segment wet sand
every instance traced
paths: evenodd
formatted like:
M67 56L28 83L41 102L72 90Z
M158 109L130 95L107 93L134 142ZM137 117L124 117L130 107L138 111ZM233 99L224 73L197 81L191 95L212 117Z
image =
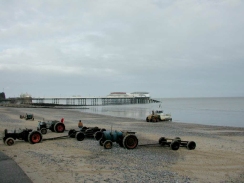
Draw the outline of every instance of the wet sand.
M74 138L70 138L44 141L33 145L27 142L17 140L13 146L7 146L0 142L0 150L13 159L23 170L30 178L34 182L58 182L62 183L69 182L244 182L244 128L211 126L182 123L168 122L148 123L144 121L126 118L119 118L94 114L90 114L72 110L64 109L32 108L22 108L0 107L0 131L28 128L36 130L39 121L44 119L47 120L60 120L63 116L66 129L77 129L78 120L81 119L84 125L88 127L93 127L97 126L109 130L126 130L135 131L139 141L139 145L136 149L130 150L125 149L114 143L112 149L106 150L93 139L86 138L84 141L78 141ZM196 142L197 146L195 150L189 150L183 147L176 151L172 150L168 147L154 146L156 147L140 146L144 144L157 144L160 137L166 137L170 138L179 137L183 140ZM20 119L19 116L26 113L32 113L35 117L35 121ZM42 138L46 138L67 135L67 131L61 134L49 132Z

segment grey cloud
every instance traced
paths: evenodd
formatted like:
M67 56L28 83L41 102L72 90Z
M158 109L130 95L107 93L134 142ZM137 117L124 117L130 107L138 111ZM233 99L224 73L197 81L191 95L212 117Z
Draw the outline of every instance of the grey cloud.
M157 97L211 96L236 96L243 95L242 78L244 40L243 23L244 2L236 0L214 1L173 0L167 1L152 0L130 1L111 1L105 0L92 1L88 0L67 2L67 1L27 1L0 1L0 40L0 83L7 94L16 96L28 88L27 92L33 95L55 95L57 89L61 95L69 95L82 93L89 95L105 95L113 91L147 91ZM230 88L236 88L235 92Z

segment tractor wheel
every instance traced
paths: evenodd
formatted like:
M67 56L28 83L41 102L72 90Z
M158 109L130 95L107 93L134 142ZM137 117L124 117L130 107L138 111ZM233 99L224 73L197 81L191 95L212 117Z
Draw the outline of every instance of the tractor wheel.
M94 135L94 137L97 141L100 140L103 136L103 132L101 131L97 131Z
M180 137L176 137L172 140L175 141L179 141L177 142L181 143L181 138Z
M77 132L75 136L75 137L77 140L78 141L83 141L85 137L85 134L81 132Z
M155 122L158 122L160 120L157 118L155 118Z
M43 128L40 130L42 134L46 134L47 133L47 129L45 128Z
M187 149L190 150L194 150L196 147L196 143L193 141L189 141L187 144Z
M104 142L104 139L102 137L99 141L99 145L102 146L103 146Z
M152 117L151 120L151 122L156 122L156 118L154 117Z
M10 137L5 140L5 145L10 146L14 145L15 141L12 137Z
M68 135L69 137L74 138L75 138L76 130L72 129L70 131L69 129Z
M31 144L40 143L42 140L42 134L38 131L31 131L33 132L29 133L28 138L29 143Z
M65 125L63 123L59 122L54 125L54 129L56 133L63 133L65 129Z
M161 137L159 140L159 144L163 146L166 145L167 141L165 137Z
M123 139L123 146L128 149L132 149L136 148L138 144L138 140L136 136L132 134L130 134L126 135Z
M180 146L180 143L178 141L174 141L170 144L170 148L173 150L178 150Z
M146 122L149 122L150 121L148 117L146 118Z
M106 140L103 144L104 149L111 149L113 145L112 141L110 140Z

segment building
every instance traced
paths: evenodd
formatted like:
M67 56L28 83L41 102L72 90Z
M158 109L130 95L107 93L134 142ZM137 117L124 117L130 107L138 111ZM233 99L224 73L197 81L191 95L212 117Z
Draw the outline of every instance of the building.
M130 93L122 92L112 92L108 95L106 96L109 98L134 98L141 97L139 98L144 97L148 97L148 98L150 97L149 92L134 92Z

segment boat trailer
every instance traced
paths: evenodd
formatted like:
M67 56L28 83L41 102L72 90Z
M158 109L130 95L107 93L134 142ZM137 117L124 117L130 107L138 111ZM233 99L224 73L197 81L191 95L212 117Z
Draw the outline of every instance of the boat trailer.
M181 147L185 147L189 150L194 150L196 147L196 143L193 141L182 141L180 137L175 137L173 140L172 138L160 137L157 144L142 144L138 146L166 146L171 147L169 148L173 150L177 150Z
M103 133L102 132L107 130L103 128L93 127L82 127L84 128L80 129L80 131L78 131L74 129L69 130L68 135L69 133L69 137L74 138L75 138L79 141L82 141L86 138L84 137L90 138L94 138L95 134L98 132L99 134L99 132Z

